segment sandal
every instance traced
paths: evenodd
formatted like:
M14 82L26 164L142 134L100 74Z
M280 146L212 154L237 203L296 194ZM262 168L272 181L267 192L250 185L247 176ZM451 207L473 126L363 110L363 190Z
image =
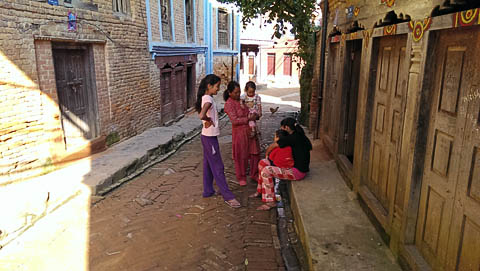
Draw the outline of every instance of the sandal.
M258 207L256 210L264 211L268 211L276 206L274 205L276 204L269 205L272 203L268 204L270 203L265 203L267 204L264 204Z
M261 196L261 194L257 192L255 192L255 193L248 196L250 198L256 198L260 196Z
M241 205L236 199L232 199L224 202L230 207L233 208L240 208L241 206Z

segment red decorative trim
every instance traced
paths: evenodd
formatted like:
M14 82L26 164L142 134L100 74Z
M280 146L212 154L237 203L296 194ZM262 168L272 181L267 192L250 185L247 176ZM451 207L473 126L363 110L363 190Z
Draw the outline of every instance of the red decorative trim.
M331 40L332 43L339 42L340 40L340 36L338 35L336 35L332 37Z
M355 17L357 17L360 11L360 8L359 7L355 7L353 13Z
M373 29L369 30L364 30L362 31L364 40L364 44L365 48L368 48L369 43L371 35L373 31Z
M418 42L423 38L424 32L428 30L432 23L432 18L426 18L426 19L418 21L410 21L408 25L412 33L413 41Z
M386 35L395 35L396 33L397 25L388 25L383 28L383 34Z
M480 8L476 8L478 9L473 9L459 12L455 13L452 15L453 27L458 27L471 26L476 24L480 24Z
M382 5L383 4L385 4L389 7L391 7L395 4L395 0L381 0Z

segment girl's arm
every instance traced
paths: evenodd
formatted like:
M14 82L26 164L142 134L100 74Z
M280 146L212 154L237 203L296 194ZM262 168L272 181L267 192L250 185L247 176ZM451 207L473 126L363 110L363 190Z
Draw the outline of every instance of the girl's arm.
M233 125L241 125L248 124L249 119L248 118L247 116L243 117L238 116L238 115L232 103L225 103L224 110L225 112L229 117L232 124Z
M200 113L199 114L199 118L202 120L206 121L205 126L205 128L207 128L211 125L215 126L214 125L214 124L211 120L211 118L206 115L207 111L209 110L212 105L212 104L208 102L204 104Z
M270 144L268 148L266 150L266 157L268 160L269 155L273 149L274 149L279 146L278 145L278 144L274 142L275 143Z
M262 116L262 105L260 96L258 96L258 110L259 108L258 112L259 110L258 114L258 118L261 118Z

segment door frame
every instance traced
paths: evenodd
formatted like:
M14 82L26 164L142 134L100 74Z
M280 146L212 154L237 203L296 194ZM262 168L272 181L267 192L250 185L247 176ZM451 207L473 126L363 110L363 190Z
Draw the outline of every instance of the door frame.
M337 164L347 179L347 185L351 188L353 187L352 180L354 161L349 160L345 153L346 146L345 137L345 130L349 128L346 127L348 118L347 111L348 109L346 105L350 103L351 93L352 91L350 78L352 73L353 65L353 61L350 60L352 47L359 46L358 51L360 52L359 59L359 70L356 76L358 76L356 89L353 91L356 91L355 120L354 130L356 131L358 104L360 85L360 77L362 66L361 66L363 51L363 40L359 39L348 41L342 49L344 51L342 75L342 82L339 87L341 87L340 108L340 114L339 116L340 120L337 131L338 132L336 145L335 148L337 159ZM354 156L355 150L353 150L353 158ZM355 42L359 45L354 45ZM354 138L353 143L354 145Z
M87 96L89 107L89 113L92 123L92 137L87 141L91 141L99 136L100 126L99 122L98 101L96 84L95 79L95 65L93 49L92 45L88 43L64 42L51 42L52 50L52 60L54 57L54 51L59 49L62 50L85 50L84 63L86 80L85 81L85 87L87 92ZM61 115L60 101L58 101L59 110ZM64 137L65 141L65 133L63 131ZM55 65L53 62L53 68ZM63 129L63 123L62 125L62 131ZM65 143L65 148L67 146ZM58 87L57 90L58 93Z
M363 202L368 206L377 222L379 223L385 233L384 238L389 243L392 230L394 217L395 197L399 180L399 174L397 177L397 183L391 187L387 187L390 196L388 209L387 211L366 184L368 176L370 163L361 163L360 178L358 185L358 190ZM367 90L365 120L363 130L363 144L361 158L365 161L369 161L371 153L372 135L371 131L374 124L373 122L375 94L377 88L378 78L377 70L379 59L380 40L386 36L374 37L372 43L372 49L370 55L371 59L368 74L368 83ZM408 75L410 62L410 55L405 53L404 66L405 74L398 74L397 83L402 76L408 84ZM409 51L410 35L408 35L405 41L406 52ZM404 113L407 99L407 93L405 93L403 99L402 105ZM402 135L405 122L405 113L402 119ZM398 150L401 149L404 141L400 139ZM406 34L400 33L397 35L393 35L394 38ZM399 158L398 167L401 163L401 153Z

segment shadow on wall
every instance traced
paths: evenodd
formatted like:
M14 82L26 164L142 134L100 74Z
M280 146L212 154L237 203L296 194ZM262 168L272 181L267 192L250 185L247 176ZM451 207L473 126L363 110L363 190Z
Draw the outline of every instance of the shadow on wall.
M55 92L40 83L47 79L51 80L48 86L55 86L55 75L53 70L47 72L50 78L31 78L20 66L26 62L15 63L2 51L0 51L0 122L0 206L1 211L0 230L0 266L6 270L88 270L90 190L83 182L84 176L93 170L89 159L85 159L77 166L74 174L67 175L61 170L43 176L54 169L53 163L58 154L65 151L61 116L67 116L67 120L84 138L88 128L71 106L81 107L81 104L65 104L60 111L59 105L55 102ZM36 61L30 71L38 69L44 62L52 60ZM66 86L74 93L81 85Z

